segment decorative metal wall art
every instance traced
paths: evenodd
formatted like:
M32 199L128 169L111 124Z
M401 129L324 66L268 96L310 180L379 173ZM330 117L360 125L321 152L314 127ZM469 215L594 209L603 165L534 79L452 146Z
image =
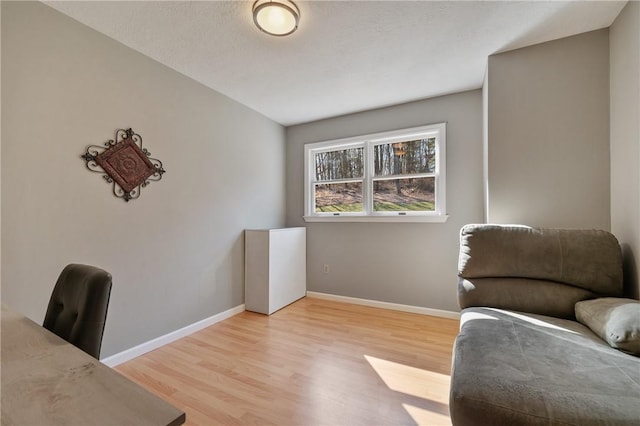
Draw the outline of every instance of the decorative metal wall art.
M108 140L103 146L93 145L88 146L82 157L86 162L86 166L90 171L103 174L103 178L109 183L113 183L113 192L116 197L122 198L127 202L140 196L141 187L145 187L152 181L159 181L165 172L161 161L150 157L150 153L147 149L142 147L142 137L130 129L117 129L115 140Z

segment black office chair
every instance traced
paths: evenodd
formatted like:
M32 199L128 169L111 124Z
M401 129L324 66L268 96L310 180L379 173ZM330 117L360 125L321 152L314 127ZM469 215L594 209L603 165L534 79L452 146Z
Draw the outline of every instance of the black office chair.
M98 360L100 352L112 284L112 277L108 272L92 266L76 264L70 264L63 269L52 292L43 325L47 329L84 351Z

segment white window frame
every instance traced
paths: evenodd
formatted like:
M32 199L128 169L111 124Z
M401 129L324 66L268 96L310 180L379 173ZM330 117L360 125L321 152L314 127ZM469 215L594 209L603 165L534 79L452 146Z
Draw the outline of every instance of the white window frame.
M437 222L442 223L447 220L446 203L446 123L439 123L430 125L386 132L320 142L305 144L304 153L304 221L309 222ZM424 212L408 211L378 212L373 210L374 152L375 145L435 137L435 151L436 161L434 173L430 173L406 175L397 175L388 178L393 179L400 177L435 177L435 211ZM315 212L315 200L313 187L316 183L315 176L315 153L353 148L364 147L363 206L363 212ZM334 180L330 183L338 183L362 180L356 179Z

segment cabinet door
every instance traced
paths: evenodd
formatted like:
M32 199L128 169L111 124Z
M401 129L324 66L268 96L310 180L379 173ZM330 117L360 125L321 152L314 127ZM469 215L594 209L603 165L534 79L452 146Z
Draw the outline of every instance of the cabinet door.
M295 228L293 229L284 229L270 232L269 265L270 269L269 284L269 314L305 296L306 292L306 228Z

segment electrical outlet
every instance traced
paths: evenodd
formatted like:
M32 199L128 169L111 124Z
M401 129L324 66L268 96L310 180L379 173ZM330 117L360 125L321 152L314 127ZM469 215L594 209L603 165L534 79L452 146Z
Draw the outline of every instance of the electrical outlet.
M328 274L329 272L329 264L324 264L323 267L323 273Z

